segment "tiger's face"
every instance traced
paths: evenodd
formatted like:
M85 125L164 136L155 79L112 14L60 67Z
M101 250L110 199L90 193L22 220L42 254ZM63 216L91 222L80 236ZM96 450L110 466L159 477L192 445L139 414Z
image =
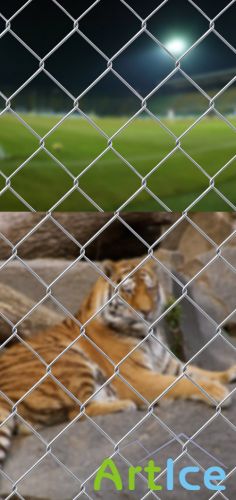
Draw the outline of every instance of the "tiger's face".
M128 331L130 334L140 332L147 333L148 326L157 318L164 309L165 301L165 295L162 287L159 281L155 267L155 263L151 260L147 262L135 271L135 269L140 262L132 259L116 262L118 263L107 262L104 271L114 284L114 288L106 282L103 292L102 303L104 304L111 299L115 292L115 286L119 292L104 309L102 312L102 318L107 324L116 329Z

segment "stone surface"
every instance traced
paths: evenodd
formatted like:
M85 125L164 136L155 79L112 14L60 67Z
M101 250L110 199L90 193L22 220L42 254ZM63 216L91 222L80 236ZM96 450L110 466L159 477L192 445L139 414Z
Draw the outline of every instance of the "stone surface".
M23 294L18 292L13 288L1 282L0 287L0 344L12 335L12 325L14 325L30 311L34 307L35 303L30 298ZM36 332L49 327L61 321L63 317L59 312L57 313L42 305L41 305L35 309L33 313L26 317L24 321L18 326L17 333L25 337L30 336Z
M235 303L236 289L236 285L235 274L231 266L236 267L236 251L235 247L226 247L222 249L222 255L229 265L221 258L211 261L217 254L213 251L207 252L199 256L192 261L188 262L184 267L180 279L185 284L192 278L199 273L198 277L194 279L188 289L188 293L185 299L181 303L183 310L181 328L183 332L185 353L186 359L190 359L194 355L201 349L203 349L193 361L202 366L207 366L213 369L222 369L226 367L228 363L234 364L236 361L235 338L226 334L227 331L231 332L235 331L236 325ZM176 296L182 295L182 289L178 285L174 285L174 291ZM221 331L217 328L220 323L223 326ZM210 263L203 272L199 272L209 263ZM207 348L207 342L212 342Z
M34 303L39 301L45 296L47 288L51 285L52 294L66 307L72 312L76 312L86 294L99 275L93 266L83 262L78 262L73 265L73 261L62 259L34 259L25 261L28 268L23 265L18 261L14 260L6 266L2 268L0 275L1 283L6 284L19 293L23 294ZM57 305L50 298L45 302L45 306L53 309L58 313L64 314ZM29 267L38 277L37 279L28 269Z
M180 271L183 269L184 261L183 255L178 251L176 250L168 250L164 248L159 248L158 250L154 251L154 257L161 263L159 267L157 264L157 269L160 269L162 263L169 271Z
M236 342L234 338L229 336L224 330L218 332L217 327L225 313L225 308L219 308L219 303L217 299L213 294L211 290L207 290L203 287L201 287L194 283L188 287L188 293L186 297L181 300L181 317L180 326L183 340L184 360L187 361L191 360L193 364L213 370L218 370L225 369L231 365L236 364ZM178 297L182 295L182 287L174 283L173 288L174 297Z
M70 259L79 256L80 247L90 240L107 223L112 219L113 213L73 212L66 213L54 212L55 223L46 218L42 224L45 213L33 213L15 212L0 214L0 232L14 245L29 233L29 237L18 246L18 253L22 258L33 259L41 257L62 258ZM133 236L125 224L127 224L146 241L151 244L160 236L162 225L168 224L177 219L178 214L171 214L164 212L131 212L122 214L122 218L125 223L116 220L105 230L86 246L86 255L94 260L102 260L106 258L118 259L124 257L133 257L144 254L145 247L136 236ZM1 239L0 252L0 259L7 259L11 254L11 246ZM60 226L61 226L69 233L65 235ZM72 238L68 237L70 233Z
M148 459L153 458L158 465L164 469L167 459L171 457L174 459L182 453L182 445L202 427L200 434L188 444L185 452L175 468L175 485L173 493L165 490L165 479L160 482L164 487L160 497L166 500L179 499L189 500L189 493L180 487L177 480L179 468L184 466L197 465L187 456L187 451L202 467L207 468L213 465L219 465L229 472L235 465L235 432L224 417L235 423L236 402L229 408L224 410L221 415L212 420L214 410L200 403L180 402L162 404L154 410L158 418L152 415L145 418L147 412L134 412L94 418L95 425L90 421L78 422L62 433L63 425L41 431L42 441L35 437L16 438L9 458L4 469L13 482L18 480L18 491L22 496L44 497L53 500L72 500L81 490L81 483L93 473L105 458L114 452L114 445L136 424L142 420L142 424L119 443L119 455L114 459L124 482L124 491L116 492L112 483L105 480L102 485L102 492L93 492L93 477L85 483L86 492L93 499L116 500L140 499L148 490L144 479L138 478L136 492L129 492L127 488L127 467L126 460L135 465L146 465ZM198 494L191 493L191 499L207 500L213 493L206 490L202 483L202 474L196 474L202 489ZM236 486L235 477L227 482L226 497L232 499L236 497ZM50 453L19 481L26 471L45 455L47 443L54 439ZM9 480L2 480L0 490L10 494L12 488ZM98 426L106 432L106 436L100 432ZM74 475L69 473L68 468Z
M183 269L183 274L186 278L188 280L194 276L202 270L204 266L207 266L205 270L200 273L198 277L194 279L193 285L197 302L202 306L204 310L214 318L218 322L223 321L235 308L235 302L236 286L235 273L232 267L236 268L236 247L224 247L221 254L225 260L218 257L213 261L212 259L217 256L214 251L203 253L205 254L200 255L192 261L186 264Z
M222 243L232 232L235 226L235 221L230 214L222 212L209 212L207 213L199 212L189 215L190 221L185 219L176 225L163 240L162 247L171 250L178 250L182 255L185 263L191 261L198 256L213 249L213 246L210 239L218 245ZM228 245L235 245L235 238L229 241ZM207 235L210 240L207 239L201 232L201 231ZM196 224L197 228L192 225ZM190 224L192 219L193 224Z
M207 213L207 214L199 212L193 215L191 218L196 225L214 242L218 245L222 243L233 231L233 224L227 213ZM178 251L184 255L185 262L192 260L194 256L202 254L212 249L212 244L198 231L190 223L179 240Z

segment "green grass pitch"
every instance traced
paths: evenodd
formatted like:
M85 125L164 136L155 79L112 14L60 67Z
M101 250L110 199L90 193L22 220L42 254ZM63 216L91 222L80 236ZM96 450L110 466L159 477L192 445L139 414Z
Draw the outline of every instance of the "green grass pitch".
M160 163L175 147L175 138L166 132L156 121L149 119L137 119L112 138L112 147L117 151L107 150L107 138L102 135L86 120L74 117L68 118L57 128L60 116L21 115L27 123L41 137L45 136L45 148L58 159L58 164L43 150L32 156L39 147L39 138L31 134L11 113L0 117L0 169L3 174L10 178L10 185L36 210L45 211L49 209L73 187L73 178L59 165L60 161L72 175L77 176L84 171L79 180L79 187L98 204L103 210L110 211L116 210L141 187L141 178L132 170L131 165L142 177L147 175L146 186L173 211L184 210L209 186L209 178L188 158L189 154L199 166L211 177L221 170L220 174L215 177L215 185L232 203L236 205L236 161L231 161L235 154L236 139L234 130L220 119L211 117L202 120L188 133L181 138L181 146L186 154L178 150L164 162ZM97 209L77 190L73 190L56 209L65 211L82 210L88 211ZM142 190L135 199L124 206L123 210L163 210L162 206L146 191ZM227 210L231 208L212 190L201 201L194 205L193 210ZM123 126L127 118L94 118L95 123L110 137ZM0 198L0 210L25 210L24 205L7 189ZM181 136L197 118L188 119L164 120L164 124L177 136ZM0 176L0 188L4 189L5 179ZM10 176L21 164L25 166L14 175ZM48 131L55 126L54 133L47 135ZM130 167L122 160L121 155L129 162ZM231 124L236 125L236 119L231 119ZM32 154L30 162L25 161ZM221 168L229 162L226 169ZM100 156L99 161L93 161ZM91 168L86 168L93 162Z

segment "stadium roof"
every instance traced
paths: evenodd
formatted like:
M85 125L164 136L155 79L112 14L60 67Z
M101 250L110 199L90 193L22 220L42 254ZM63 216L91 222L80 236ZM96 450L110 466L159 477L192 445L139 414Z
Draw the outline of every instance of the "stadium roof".
M236 68L231 68L227 70L221 70L204 73L199 74L191 75L191 77L198 85L202 86L203 84L204 88L209 87L213 87L211 86L218 87L220 84L222 87L230 81L236 76ZM183 78L177 78L173 80L169 80L166 84L166 88L167 87L177 90L177 89L181 90L185 90L189 87L189 83L187 79Z

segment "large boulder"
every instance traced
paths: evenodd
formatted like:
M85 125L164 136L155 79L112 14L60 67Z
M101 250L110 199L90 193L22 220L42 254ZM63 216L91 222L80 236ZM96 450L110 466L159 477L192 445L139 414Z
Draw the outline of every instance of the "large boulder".
M57 313L65 315L64 311L60 307L59 302L69 309L73 313L77 311L82 301L99 275L95 267L85 262L75 262L70 260L60 259L46 259L41 259L25 260L26 266L16 259L12 261L1 269L0 276L0 282L11 287L14 291L22 294L28 298L34 304L44 298L50 287L52 294L58 300L58 306L50 297L45 301L44 305L49 308L53 309Z
M0 344L11 336L12 332L12 327L20 320L26 316L22 323L20 323L17 329L18 334L25 337L29 337L36 332L43 330L54 325L63 320L63 315L58 312L57 313L49 308L41 304L29 315L26 314L34 308L35 304L31 299L24 294L18 292L10 286L1 283L0 288Z
M236 331L236 320L235 307L236 285L234 268L236 267L236 247L224 247L220 256L213 251L207 252L188 262L183 266L182 273L180 278L185 286L190 280L191 285L187 286L187 295L181 303L184 310L181 327L183 332L186 359L189 359L205 346L208 346L203 349L194 361L203 366L208 366L213 369L219 369L227 367L227 365L236 363L235 337L226 334ZM175 283L175 296L182 295L183 289Z
M194 258L213 249L213 246L211 240L217 245L221 244L234 230L235 221L230 214L221 212L211 212L207 213L199 212L190 215L188 219L184 219L178 224L173 226L173 228L163 240L162 243L162 247L171 250L177 250L182 254L183 258L186 263L193 260ZM235 237L228 241L228 245L235 245ZM204 232L208 236L204 237Z
M102 260L106 258L119 259L119 258L141 256L145 250L143 243L130 231L129 227L143 238L148 244L152 244L161 234L163 225L169 224L176 220L179 215L162 212L148 212L122 213L119 220L118 216L112 221L114 214L110 213L76 212L65 213L55 212L51 218L42 213L27 213L16 212L0 214L0 231L6 239L1 241L0 250L0 259L7 259L11 254L11 247L8 241L14 245L23 239L22 243L18 247L18 254L23 258L32 259L45 257L70 259L78 257L80 250L80 246L90 241L89 245L86 245L86 255L93 260Z
M236 247L224 247L218 256L215 251L206 252L202 254L185 264L182 270L186 280L193 280L193 288L196 295L198 304L202 306L204 310L214 318L216 322L221 322L234 311L235 307L236 282L235 278L236 258ZM209 296L213 304L209 306Z

